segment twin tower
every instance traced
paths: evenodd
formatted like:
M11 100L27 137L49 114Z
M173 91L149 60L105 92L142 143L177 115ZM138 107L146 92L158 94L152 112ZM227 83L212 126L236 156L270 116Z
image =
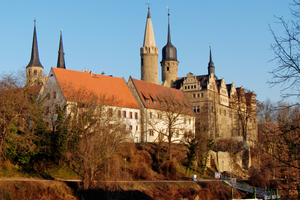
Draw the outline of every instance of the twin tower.
M155 44L154 34L153 29L150 13L150 9L148 6L148 12L145 30L144 40L143 45L140 49L141 63L141 80L157 84L159 84L158 73L158 48ZM171 86L173 82L177 79L178 71L177 51L175 47L171 44L170 29L169 12L168 15L168 29L167 44L163 47L162 52L162 59L161 64L162 72L161 70L162 78L162 85L169 87Z

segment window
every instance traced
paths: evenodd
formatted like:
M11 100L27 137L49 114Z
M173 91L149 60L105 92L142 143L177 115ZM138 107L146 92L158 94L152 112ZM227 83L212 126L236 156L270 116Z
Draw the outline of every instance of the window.
M53 99L56 99L57 95L56 97L56 92L53 92Z
M132 119L133 118L132 113L133 112L129 112L129 118Z
M194 85L194 89L196 89L196 85Z
M157 105L157 101L155 100L153 100L153 104L156 105Z
M158 113L157 116L158 119L161 119L162 118L162 114Z
M152 116L152 112L149 113L149 117L151 120Z
M194 106L193 108L195 114L197 110L196 108L198 107Z
M71 113L75 113L75 106L72 106L71 109Z
M139 113L135 112L135 119L138 119L138 114Z
M191 89L193 89L193 85L192 84Z
M193 94L193 98L197 97L196 96L196 94Z
M145 102L148 103L149 103L149 99L145 99Z
M164 106L164 104L162 100L160 103L161 106Z
M129 125L129 130L132 130L133 127L131 126L133 125Z
M203 97L203 93L201 93L201 97Z
M37 70L34 70L34 74L36 77L37 73Z
M187 86L185 86L185 89L187 89Z
M189 118L189 124L191 124L191 118Z
M188 86L188 89L190 89L190 86Z
M48 106L46 106L45 109L45 115L48 115L50 110Z
M57 103L55 106L55 114L58 114L59 110L59 105Z
M126 111L123 111L123 118L126 118Z
M167 67L167 71L169 71L169 67Z
M197 106L197 112L200 112L200 106Z
M50 98L50 93L48 93L47 96L47 100L50 100L51 96Z
M108 116L111 117L112 117L113 113L113 112L112 108L109 108L108 111Z
M138 130L138 126L136 126L136 130Z
M121 110L118 110L118 117L121 118Z
M28 75L31 75L31 70L29 69L28 71Z
M197 95L198 99L200 97L200 93L198 93Z
M149 130L149 135L152 136L154 136L154 133L152 129Z

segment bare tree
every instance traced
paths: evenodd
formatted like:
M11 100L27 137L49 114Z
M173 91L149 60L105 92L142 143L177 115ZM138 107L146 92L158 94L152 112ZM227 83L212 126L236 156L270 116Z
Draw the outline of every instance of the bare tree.
M177 94L170 91L164 93L160 93L157 95L159 100L158 104L160 105L158 110L148 110L147 117L147 122L150 127L151 131L156 132L158 135L155 141L159 144L157 144L159 148L162 142L168 142L168 153L170 160L172 157L172 142L182 142L185 138L190 137L194 137L194 117L191 110L191 108L175 95ZM191 129L187 129L190 125Z
M235 119L236 125L236 127L238 127L239 134L243 137L243 141L248 141L255 142L256 140L255 138L251 138L251 132L254 137L257 133L256 131L257 113L257 104L254 92L250 92L249 90L246 90L242 87L237 90L237 94L233 95L232 99L231 97L230 105L232 109L232 113L231 113ZM250 141L253 140L255 141Z
M294 106L292 108L289 104L280 102L276 105L268 100L263 104L263 108L260 113L259 128L259 146L261 151L259 156L260 166L260 171L268 171L272 175L269 180L274 179L273 180L283 191L285 198L292 199L296 199L296 193L298 185L298 178L300 171L300 158L299 154L300 140L300 119L299 108Z
M277 67L270 72L273 76L269 83L273 86L278 84L283 86L282 93L283 99L290 97L294 97L299 98L300 96L300 64L300 38L299 40L300 32L300 26L299 22L300 12L300 0L293 0L291 12L293 19L287 20L282 17L276 17L278 21L282 26L284 31L284 36L278 36L274 31L271 26L269 26L272 34L275 41L271 46L275 56L271 61L277 62Z
M53 129L53 130L57 132L57 141L64 142L56 148L62 150L57 154L61 154L72 169L82 177L84 189L88 189L93 188L95 180L103 180L104 176L107 172L107 164L111 162L122 142L126 142L126 139L130 136L128 128L126 128L126 121L119 115L120 109L118 106L121 101L114 96L110 96L105 94L98 94L95 92L83 87L75 88L70 84L63 84L61 88L68 100L65 105L64 113L61 120L56 117L49 117L55 119Z
M41 86L36 86L25 88L18 88L17 78L13 75L3 75L0 81L0 130L0 145L1 157L6 160L6 154L22 164L28 163L34 154L40 152L36 144L41 140L43 125L41 117L41 107L36 100L36 99L41 88Z

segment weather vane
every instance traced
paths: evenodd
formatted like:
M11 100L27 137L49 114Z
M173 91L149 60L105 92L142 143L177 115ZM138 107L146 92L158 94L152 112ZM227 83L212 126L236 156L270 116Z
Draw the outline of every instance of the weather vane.
M167 7L168 11L168 15L170 15L170 5L169 3Z
M147 1L149 2L144 4L148 5L148 9L150 9L150 4L151 6L150 1Z
M211 42L209 42L209 46L211 50Z

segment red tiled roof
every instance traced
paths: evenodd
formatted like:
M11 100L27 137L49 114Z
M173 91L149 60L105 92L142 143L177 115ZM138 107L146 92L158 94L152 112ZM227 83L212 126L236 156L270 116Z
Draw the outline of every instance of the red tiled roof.
M163 100L165 105L168 102L170 102L174 105L182 106L186 108L183 112L186 114L193 115L193 113L186 98L185 99L184 93L180 90L175 89L163 86L132 78L132 80L137 89L142 101L147 108L157 109L161 110L165 108L159 103ZM149 99L149 103L146 103L146 99ZM154 101L157 101L155 105Z
M71 101L74 100L69 88L75 89L77 91L81 91L81 95L85 95L82 93L87 93L97 95L98 103L100 103L98 100L105 96L106 100L114 99L114 103L105 102L106 104L120 107L135 108L139 108L139 107L127 86L126 81L122 78L108 76L86 72L81 72L72 70L56 68L52 68L53 71L64 96L66 99ZM84 102L90 101L90 99L80 99Z

